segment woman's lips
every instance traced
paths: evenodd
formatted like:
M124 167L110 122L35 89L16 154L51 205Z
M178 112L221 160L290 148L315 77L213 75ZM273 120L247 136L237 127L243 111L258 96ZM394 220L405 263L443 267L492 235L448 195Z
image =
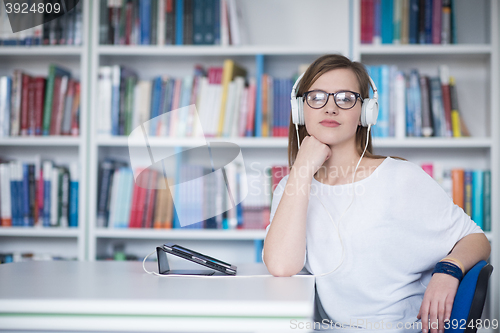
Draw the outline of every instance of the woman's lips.
M340 126L340 123L339 123L335 121L327 121L325 120L319 123L326 127L336 127Z

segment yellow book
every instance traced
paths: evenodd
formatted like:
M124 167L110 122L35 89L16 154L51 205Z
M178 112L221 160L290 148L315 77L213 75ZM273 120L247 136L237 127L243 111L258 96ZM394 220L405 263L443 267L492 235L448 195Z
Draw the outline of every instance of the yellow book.
M222 136L224 125L225 113L228 91L229 83L235 78L233 77L239 76L246 77L246 70L239 66L234 61L230 59L225 59L223 66L223 70L221 86L222 86L221 105L220 112L218 129L217 134L219 137Z
M455 78L452 76L450 76L449 83L450 90L451 108L451 118L453 137L469 137L470 133L463 119L460 114L458 107L458 98L456 88Z

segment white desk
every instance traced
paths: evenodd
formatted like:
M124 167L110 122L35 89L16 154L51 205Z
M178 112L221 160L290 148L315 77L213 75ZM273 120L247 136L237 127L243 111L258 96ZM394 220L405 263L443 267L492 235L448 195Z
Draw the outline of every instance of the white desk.
M300 322L312 322L314 307L314 280L313 276L279 277L229 277L217 279L211 278L206 279L182 277L164 278L146 274L143 270L141 262L27 262L0 265L0 330L32 330L150 332L268 332L297 331L291 327L291 319ZM270 274L263 264L238 265L238 276ZM149 262L146 269L157 271L156 263Z

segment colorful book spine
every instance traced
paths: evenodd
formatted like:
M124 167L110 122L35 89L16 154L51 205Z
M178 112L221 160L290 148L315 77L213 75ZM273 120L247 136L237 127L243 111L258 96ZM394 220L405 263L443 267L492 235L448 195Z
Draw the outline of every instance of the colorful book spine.
M483 170L473 170L472 173L472 212L471 217L474 222L484 230L484 174Z

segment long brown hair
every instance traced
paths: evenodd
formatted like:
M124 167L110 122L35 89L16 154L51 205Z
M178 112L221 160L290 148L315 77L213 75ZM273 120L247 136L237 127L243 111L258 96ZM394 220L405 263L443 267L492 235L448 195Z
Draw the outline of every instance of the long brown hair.
M331 54L329 55L324 55L315 60L307 69L298 86L297 92L297 96L302 96L312 85L319 77L325 73L335 69L344 68L351 69L355 75L359 83L361 98L369 98L369 89L370 83L369 76L364 65L358 62L354 62L346 57L339 54ZM292 116L290 115L288 143L288 158L289 168L291 169L295 161L298 152L296 131L295 126L292 121ZM364 150L368 133L368 127L358 126L355 139L357 151L360 157ZM386 156L378 155L373 154L372 141L370 132L367 148L364 156L377 159L386 158ZM301 143L306 136L309 136L305 125L298 125L298 131ZM394 157L402 160L406 159L399 157Z

